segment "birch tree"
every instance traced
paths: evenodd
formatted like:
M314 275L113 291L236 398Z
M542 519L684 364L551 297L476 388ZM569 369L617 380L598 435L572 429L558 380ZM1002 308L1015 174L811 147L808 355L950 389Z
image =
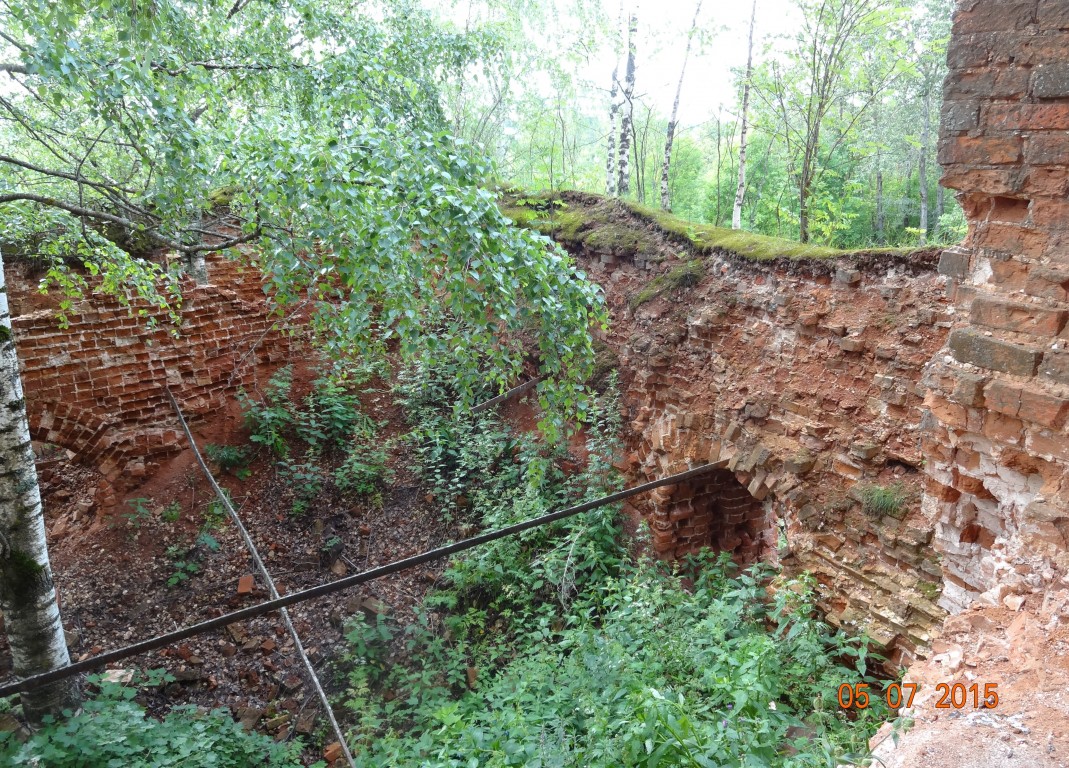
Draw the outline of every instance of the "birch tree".
M741 230L742 209L745 198L746 186L746 166L748 119L750 92L753 69L753 41L756 13L757 0L753 1L748 40L748 54L743 86L743 94L741 114L740 139L738 165L738 181L732 216L732 229Z
M789 54L789 66L785 69L773 66L762 96L778 115L780 132L787 150L797 196L799 241L809 243L811 196L823 173L828 157L843 147L872 103L869 99L858 99L853 62L860 58L860 51L867 46L881 50L881 68L874 79L873 93L880 94L909 67L902 55L900 39L883 34L902 17L903 2L884 3L879 0L798 0L803 22L796 44ZM826 134L834 121L835 125L830 137Z
M179 253L193 266L200 254L254 243L274 300L282 304L315 297L312 330L325 353L338 356L376 356L392 345L405 361L437 370L452 378L462 403L471 404L487 386L504 388L515 382L533 353L540 361L539 397L551 436L565 418L583 414L594 356L590 328L606 322L602 299L564 251L538 235L512 226L484 185L494 169L474 147L449 135L440 93L441 79L494 50L494 40L447 30L407 0L378 3L375 14L357 13L341 0L292 0L283 4L204 0L164 0L132 4L126 0L9 0L0 9L5 46L0 53L0 210L5 218L5 237L34 252L48 270L47 281L75 292L96 274L95 286L122 296L128 291L173 308L163 253ZM59 622L43 545L39 498L23 419L3 432L3 606L18 674L36 673L63 662ZM3 332L5 405L22 404L9 326ZM70 697L61 690L30 702L30 711L52 709ZM8 407L4 417L17 418L21 410Z
M620 126L620 137L618 147L618 167L617 194L622 197L630 193L630 173L629 164L631 148L633 141L634 102L637 23L637 14L632 12L629 18L628 33L628 50L625 71L625 79L622 91L623 105Z
M703 0L697 0L694 16L687 37L687 42L670 118L668 122L665 147L661 175L661 208L666 211L671 211L669 185L669 176L672 153L672 148L676 129L681 92L688 60Z
M9 310L2 256L0 252L0 608L11 653L14 673L21 677L66 666L70 663L47 550L44 517ZM74 679L66 679L21 695L22 711L31 722L39 722L43 715L75 707L78 699L78 688Z

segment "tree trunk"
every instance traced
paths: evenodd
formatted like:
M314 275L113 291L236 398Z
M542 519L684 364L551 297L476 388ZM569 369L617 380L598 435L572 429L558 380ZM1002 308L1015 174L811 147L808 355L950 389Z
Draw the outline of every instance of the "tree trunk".
M623 92L624 101L619 144L619 162L617 188L618 195L623 197L630 193L630 177L629 164L633 127L632 128L634 114L633 103L633 96L635 84L635 64L637 25L637 15L632 13L629 20L628 41L628 54L625 72L625 80Z
M935 231L935 236L938 241L941 241L943 237L942 218L945 212L945 189L941 186L937 186L935 218L936 218Z
M875 224L877 243L882 246L886 244L885 223L885 214L883 192L883 175L881 165L880 152L877 148L876 163L877 161L876 174L876 187L875 191L876 199L876 226Z
M738 182L732 217L732 229L741 229L742 211L746 188L746 164L748 117L748 109L752 71L752 52L757 0L754 0L752 8L749 36L747 65L745 74L741 120L741 127L739 157Z
M618 65L613 69L610 93L609 131L606 164L606 195L610 197L615 196L617 191L616 184L616 168L617 164L616 145L616 117L619 107L617 102L618 86Z
M702 0L698 0L692 24L688 34L684 57L671 114L668 124L661 178L661 206L663 210L670 211L669 175L673 142L677 124L677 118L682 86L691 47L693 36L696 29L697 20L701 10Z
M928 206L927 159L930 136L930 100L929 93L925 92L923 102L923 116L920 155L918 168L919 176L920 206L920 246L926 245L928 232Z
M0 602L15 675L22 678L70 664L47 552L44 518L9 311L2 257L0 253L0 419ZM24 713L31 722L38 723L45 714L59 714L63 709L77 707L79 695L74 678L53 683L20 696Z
M809 243L809 195L811 182L808 169L808 165L809 161L805 159L799 183L799 241L802 243Z

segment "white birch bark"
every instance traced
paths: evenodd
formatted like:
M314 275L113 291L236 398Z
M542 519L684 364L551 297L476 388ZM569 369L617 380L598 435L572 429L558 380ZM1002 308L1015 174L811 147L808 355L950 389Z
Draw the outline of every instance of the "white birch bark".
M738 181L732 216L732 229L737 230L741 229L742 209L745 197L746 187L746 163L748 120L748 108L752 75L752 62L753 40L757 0L753 1L749 32L748 56L744 82L739 155L739 168Z
M677 124L677 118L682 86L693 38L701 8L702 0L698 0L691 27L688 33L687 43L670 119L668 123L664 155L661 176L661 206L663 210L670 211L669 176L673 143Z
M47 551L44 518L10 317L2 258L0 253L0 604L15 674L21 678L70 664ZM39 722L44 714L58 714L65 708L73 708L78 702L77 682L70 678L21 695L24 713L31 722Z
M637 15L632 13L629 20L628 43L628 52L623 93L624 102L621 119L621 125L619 146L617 194L622 197L626 196L630 190L630 177L629 158L632 138L633 108L633 96L635 84L635 64L637 24Z
M620 106L617 102L618 92L618 64L613 68L610 95L609 129L606 166L606 195L611 197L616 195L616 168L617 164L616 147L616 116Z
M928 229L929 198L927 180L927 159L930 136L930 97L928 92L925 92L923 102L923 118L919 164L920 218L919 226L920 232L919 244L923 246L927 243Z

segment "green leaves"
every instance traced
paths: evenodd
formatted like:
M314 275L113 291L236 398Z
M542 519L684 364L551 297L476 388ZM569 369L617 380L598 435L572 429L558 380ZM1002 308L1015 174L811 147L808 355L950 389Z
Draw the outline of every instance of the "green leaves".
M244 768L251 765L291 768L300 767L299 746L274 744L272 740L260 734L247 732L224 708L205 713L193 706L178 707L161 720L146 716L145 710L134 700L138 688L109 683L95 676L90 683L99 686L99 694L85 703L81 711L61 721L53 721L36 731L25 744L20 744L11 733L0 733L0 762L7 766L27 766L46 765L52 768L78 768L82 766L136 766L140 768ZM150 673L137 683L156 687L167 679L162 675Z

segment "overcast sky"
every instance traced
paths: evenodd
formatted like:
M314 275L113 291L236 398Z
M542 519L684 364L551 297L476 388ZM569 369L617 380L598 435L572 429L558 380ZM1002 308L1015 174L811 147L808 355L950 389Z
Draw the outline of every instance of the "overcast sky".
M704 0L698 24L708 31L704 45L693 47L684 82L679 118L684 127L707 120L722 104L732 110L735 104L734 77L731 69L745 67L752 0ZM639 44L646 42L646 51L639 50L636 88L666 116L670 111L686 47L686 33L694 14L696 0L628 0L637 8L640 30ZM773 36L794 33L797 28L798 13L791 0L757 0L755 32L755 51L759 57L763 42ZM601 0L607 11L614 19L619 9L619 0ZM597 67L611 73L611 59Z

